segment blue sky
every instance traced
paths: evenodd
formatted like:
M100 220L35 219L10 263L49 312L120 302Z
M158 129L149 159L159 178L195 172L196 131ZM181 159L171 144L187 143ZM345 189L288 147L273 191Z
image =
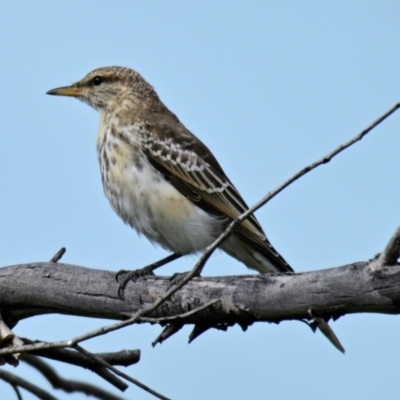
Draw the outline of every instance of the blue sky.
M210 147L247 202L251 204L297 171L350 138L400 100L399 3L395 1L279 2L253 1L209 1L29 2L13 1L0 4L0 78L2 91L0 114L1 147L0 170L0 247L3 266L49 259L62 245L68 248L62 261L87 267L114 270L140 267L167 254L139 237L114 214L103 195L95 147L98 116L92 109L74 99L45 96L47 90L72 83L94 68L110 65L126 65L139 71L157 90L160 97L185 125ZM332 325L347 351L345 357L332 347L320 333L313 334L304 324L289 321L278 325L256 324L245 333L235 327L226 332L208 332L188 346L189 327L154 349L150 345L161 329L155 326L133 327L84 344L91 351L114 351L124 348L141 348L143 360L126 371L172 399L289 399L371 399L394 396L398 391L398 373L400 320L398 316L354 315L341 318ZM368 259L382 250L399 223L400 186L399 180L400 114L395 114L352 148L289 187L256 214L272 242L297 272L315 270ZM18 335L47 340L67 339L108 322L61 316L46 316L20 322L15 329ZM246 268L222 253L216 253L203 271L204 275L246 274ZM60 365L60 372L66 377L86 379L113 390L91 373ZM188 270L196 259L187 258L164 268L162 275ZM40 384L41 377L23 364L14 371ZM154 398L132 386L124 398ZM2 397L13 398L12 388L0 382ZM60 392L60 399L71 398Z

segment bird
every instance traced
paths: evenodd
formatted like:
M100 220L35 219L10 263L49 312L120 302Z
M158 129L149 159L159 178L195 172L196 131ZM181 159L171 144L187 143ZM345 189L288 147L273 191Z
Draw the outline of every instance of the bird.
M208 147L181 123L177 116L162 102L154 88L136 71L125 67L112 66L95 69L74 84L50 90L46 94L75 97L100 112L100 121L97 137L97 151L104 191L113 209L123 221L152 242L171 252L169 256L143 269L144 273L151 273L160 266L179 257L200 252L213 242L233 220L249 208ZM270 243L256 217L252 215L236 227L232 234L220 245L220 249L250 268L261 273L288 273L294 271ZM137 271L131 274L130 278L141 274ZM123 288L129 279L123 281Z
M152 242L170 251L170 255L139 270L130 271L122 270L115 275L125 274L118 291L121 299L127 282L145 274L152 274L155 269L180 257L201 252L217 238L229 224L249 208L208 147L182 124L178 118L160 99L153 87L137 71L124 67L113 66L98 68L88 73L85 77L71 85L49 90L46 94L75 97L100 112L100 121L97 137L97 152L104 192L114 210L123 221ZM293 269L275 249L267 238L257 218L253 214L236 226L232 234L218 247L247 267L261 273L293 273ZM308 325L318 327L334 346L344 353L344 349L327 323L323 318L314 318L314 322Z

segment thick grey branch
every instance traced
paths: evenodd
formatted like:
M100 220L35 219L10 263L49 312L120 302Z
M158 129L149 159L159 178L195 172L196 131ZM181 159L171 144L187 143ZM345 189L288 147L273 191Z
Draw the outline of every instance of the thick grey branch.
M218 302L196 313L188 313L187 317L178 320L184 324L229 324L238 323L244 326L257 321L275 321L309 318L308 310L312 309L314 316L338 316L350 313L367 312L396 314L400 312L400 265L385 267L377 271L372 271L367 261L337 268L292 275L261 275L195 278L189 282L154 312L149 317L157 318L157 322L164 322L159 318L167 318L185 313L215 300ZM9 324L34 315L49 313L56 313L121 320L151 305L168 291L170 283L168 278L153 276L143 277L127 286L123 302L118 296L118 285L114 280L115 273L62 264L47 263L45 262L8 267L0 269L0 306Z

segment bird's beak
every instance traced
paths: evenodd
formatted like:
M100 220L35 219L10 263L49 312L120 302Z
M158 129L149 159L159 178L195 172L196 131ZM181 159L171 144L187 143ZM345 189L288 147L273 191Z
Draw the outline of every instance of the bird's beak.
M81 95L82 95L82 88L79 88L71 86L66 86L47 91L46 94L53 95L66 96L77 97Z

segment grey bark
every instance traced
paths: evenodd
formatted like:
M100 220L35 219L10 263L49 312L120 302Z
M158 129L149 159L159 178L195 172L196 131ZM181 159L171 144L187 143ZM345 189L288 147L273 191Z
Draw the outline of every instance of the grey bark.
M335 317L351 313L377 313L398 314L400 310L400 264L375 270L366 261L336 268L289 275L256 275L195 278L177 292L154 313L146 317L162 318L175 316L189 311L206 304L213 300L219 300L213 305L178 322L185 324L214 325L239 323L243 328L257 321L278 322L284 320L308 318L310 308L314 316ZM148 276L129 283L125 292L125 300L118 299L118 287L114 272L98 270L58 263L44 262L5 267L0 269L0 308L9 325L15 324L18 320L40 314L55 313L120 320L149 306L166 293L171 284L168 277Z

